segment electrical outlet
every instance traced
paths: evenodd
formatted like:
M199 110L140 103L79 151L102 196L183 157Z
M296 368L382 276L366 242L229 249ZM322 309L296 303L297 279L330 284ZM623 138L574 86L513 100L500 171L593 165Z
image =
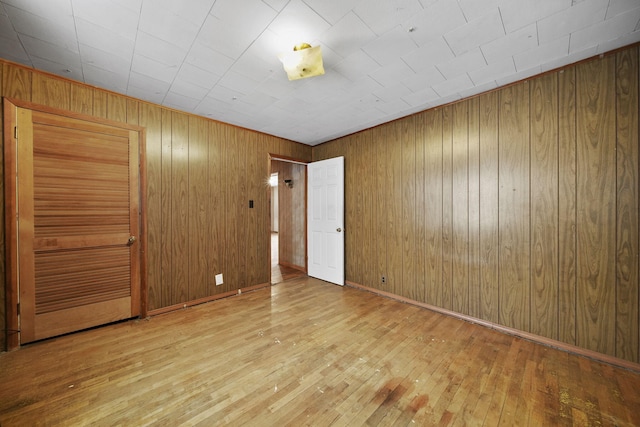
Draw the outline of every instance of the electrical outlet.
M383 284L386 283L386 277L384 276L382 276L381 281Z
M215 277L215 282L216 286L219 286L223 284L223 275L222 273L220 274L216 274Z

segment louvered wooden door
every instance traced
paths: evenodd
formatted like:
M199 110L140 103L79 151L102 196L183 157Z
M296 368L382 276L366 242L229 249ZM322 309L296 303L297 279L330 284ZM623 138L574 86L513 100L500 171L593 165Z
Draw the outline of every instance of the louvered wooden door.
M18 254L20 301L20 342L24 343L136 316L140 313L139 249L138 132L127 129L40 111L17 108L17 182Z

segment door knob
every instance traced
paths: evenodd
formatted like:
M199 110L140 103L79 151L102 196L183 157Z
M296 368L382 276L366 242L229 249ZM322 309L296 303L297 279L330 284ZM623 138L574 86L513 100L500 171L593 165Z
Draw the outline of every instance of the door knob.
M136 237L134 236L130 236L128 240L128 244L131 245L136 241Z
M336 230L337 232L341 232L343 230L341 228L337 228Z

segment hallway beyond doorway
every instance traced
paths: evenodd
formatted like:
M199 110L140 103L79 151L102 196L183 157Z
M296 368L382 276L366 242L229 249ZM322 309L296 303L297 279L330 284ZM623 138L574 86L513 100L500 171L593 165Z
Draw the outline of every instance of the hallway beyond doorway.
M280 283L291 278L302 277L306 275L304 272L290 267L284 266L279 264L278 249L278 233L272 232L271 235L271 283L273 284Z

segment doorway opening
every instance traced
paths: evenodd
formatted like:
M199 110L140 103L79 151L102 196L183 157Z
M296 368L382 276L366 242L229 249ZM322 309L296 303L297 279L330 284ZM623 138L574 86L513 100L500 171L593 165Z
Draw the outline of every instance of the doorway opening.
M270 190L270 248L271 284L276 284L292 278L306 275L307 269L306 201L306 188L307 184L306 173L306 163L288 159L271 157L269 186Z

